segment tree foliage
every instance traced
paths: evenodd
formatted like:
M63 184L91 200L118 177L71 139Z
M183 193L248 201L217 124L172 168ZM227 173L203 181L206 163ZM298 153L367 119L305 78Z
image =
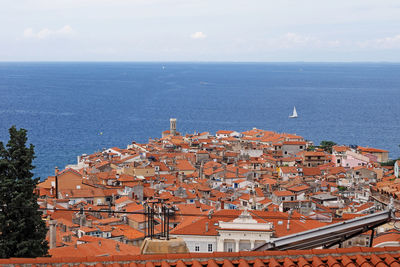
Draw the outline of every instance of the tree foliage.
M42 218L42 214L38 209L37 196L34 192L39 179L32 179L34 166L32 164L34 157L34 147L31 143L27 148L27 131L24 129L17 130L13 125L9 130L10 138L6 146L0 141L0 243L0 258L19 257L35 257L47 255L48 249L47 241L45 240L47 231L46 226Z
M332 141L328 141L324 140L323 142L322 140L319 147L323 149L323 150L328 152L331 153L332 153L332 148L335 144L336 146L336 143Z
M389 160L385 162L380 163L382 167L383 166L394 166L396 161L399 160L400 160L400 158L393 160Z
M314 151L315 150L315 146L311 145L307 147L307 151Z

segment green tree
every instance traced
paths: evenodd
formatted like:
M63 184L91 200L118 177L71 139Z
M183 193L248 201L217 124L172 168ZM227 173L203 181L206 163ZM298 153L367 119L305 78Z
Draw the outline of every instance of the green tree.
M307 151L314 151L315 150L315 146L311 145L307 147Z
M323 150L328 152L331 153L332 153L332 148L335 144L336 146L336 143L332 141L328 141L324 140L323 142L322 140L319 147L323 149Z
M0 258L19 257L33 257L44 256L48 254L48 242L45 240L47 231L45 223L42 219L42 213L38 210L37 197L35 193L35 188L39 179L32 179L34 166L32 164L34 157L34 147L31 143L29 147L26 146L27 138L27 131L24 129L17 130L13 125L9 130L10 138L6 146L0 141L0 246Z

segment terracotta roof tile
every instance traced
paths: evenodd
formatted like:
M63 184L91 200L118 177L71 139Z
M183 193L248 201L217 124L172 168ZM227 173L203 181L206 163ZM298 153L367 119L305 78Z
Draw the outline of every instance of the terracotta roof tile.
M370 260L373 265L374 266L379 267L383 267L387 266L384 262L384 260L373 254L372 253Z
M346 255L345 255L341 257L343 266L350 267L356 267L356 266L350 258Z
M192 264L192 267L202 267L202 266L199 261L195 260L194 260Z
M257 257L254 261L253 267L265 267L265 264L258 258Z
M313 265L310 265L308 261L303 257L300 257L297 264L298 264L299 267L310 267Z
M296 267L295 263L289 258L286 257L284 260L283 265L285 267Z
M219 267L217 263L216 263L214 259L211 259L207 261L207 266L210 267Z
M398 246L389 248L358 248L310 250L299 251L295 250L287 251L265 251L259 252L221 253L198 253L176 254L144 255L119 255L95 257L91 256L83 257L38 258L34 259L0 259L0 265L18 266L22 265L27 266L75 266L134 267L184 267L188 266L195 267L231 267L235 266L239 267L290 266L346 266L350 267L369 266L399 266L400 251Z
M268 266L271 267L280 267L281 265L281 264L277 262L275 258L271 258L271 259Z
M238 267L249 267L249 265L247 261L242 258L239 260Z

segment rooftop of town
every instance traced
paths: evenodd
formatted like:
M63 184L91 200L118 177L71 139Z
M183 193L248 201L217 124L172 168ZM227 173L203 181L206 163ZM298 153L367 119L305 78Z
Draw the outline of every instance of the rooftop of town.
M72 254L88 256L140 255L146 236L165 237L166 232L173 238L181 238L185 243L189 253L243 252L251 250L271 240L366 215L385 209L391 202L398 210L400 203L399 160L392 167L383 165L389 158L388 151L374 148L341 145L319 146L299 135L269 131L254 128L244 132L222 129L214 135L207 132L181 135L176 129L176 119L170 129L163 132L161 138L154 138L143 144L133 142L125 148L112 147L92 154L79 156L77 162L62 169L55 168L55 174L38 184L39 204L43 212L43 217L55 231L49 231L50 255L54 258L64 258ZM374 247L389 246L400 246L399 232L395 224L386 224L375 229ZM366 233L343 241L342 247L372 246L371 234ZM149 225L148 208L153 207L152 225ZM168 207L168 221L162 211L163 207Z

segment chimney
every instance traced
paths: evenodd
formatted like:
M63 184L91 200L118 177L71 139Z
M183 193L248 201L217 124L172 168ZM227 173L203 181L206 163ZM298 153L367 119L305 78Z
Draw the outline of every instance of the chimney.
M211 219L214 212L215 211L211 209L208 213L208 218Z
M55 248L56 248L56 227L57 221L55 220L50 220L49 223L50 232L49 230L50 243L49 245L50 247L50 249Z
M43 214L46 215L47 215L47 210L48 206L47 195L45 198L45 210L43 210ZM52 190L52 189L53 188L49 189Z
M225 180L226 176L226 166L227 165L223 164L223 177Z
M116 251L120 251L120 247L118 243L116 245Z
M292 209L291 208L288 212L289 216L288 214L287 230L288 232L290 229L290 221L292 213Z
M205 232L208 232L209 229L208 228L209 226L207 221L205 224Z
M200 165L199 172L199 177L201 180L203 176L204 162L203 160Z
M86 219L84 214L83 214L79 216L79 223L80 227L83 227L85 224L85 220L86 222L85 218Z
M98 246L101 246L102 245L100 240L99 242L98 240Z

